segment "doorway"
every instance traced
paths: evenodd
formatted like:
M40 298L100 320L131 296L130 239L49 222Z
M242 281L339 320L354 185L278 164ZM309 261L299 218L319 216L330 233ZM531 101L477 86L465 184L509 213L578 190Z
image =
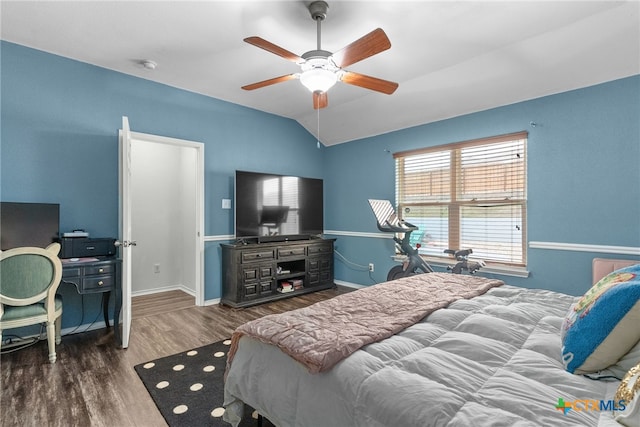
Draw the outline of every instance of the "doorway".
M202 169L199 165L203 156L204 144L132 132L131 145L131 234L136 246L131 255L131 296L139 296L179 290L193 296L196 305L204 305L202 254L203 188L204 182Z

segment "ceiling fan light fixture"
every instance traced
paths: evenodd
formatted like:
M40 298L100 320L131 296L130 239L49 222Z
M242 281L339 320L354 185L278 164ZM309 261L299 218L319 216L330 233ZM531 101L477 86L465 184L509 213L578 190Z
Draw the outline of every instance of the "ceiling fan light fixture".
M337 74L335 72L321 68L312 68L300 73L300 82L311 92L326 92L337 82L338 78Z

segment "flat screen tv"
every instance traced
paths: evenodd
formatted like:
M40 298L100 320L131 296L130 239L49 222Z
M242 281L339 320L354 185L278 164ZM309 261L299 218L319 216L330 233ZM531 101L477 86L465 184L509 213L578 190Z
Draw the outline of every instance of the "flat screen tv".
M39 203L0 202L0 249L5 250L17 247L32 246L44 248L53 242L59 240L59 204Z
M322 234L324 226L323 221L323 179L242 171L236 171L235 178L235 230L236 238L255 238L259 241L279 241L305 239Z

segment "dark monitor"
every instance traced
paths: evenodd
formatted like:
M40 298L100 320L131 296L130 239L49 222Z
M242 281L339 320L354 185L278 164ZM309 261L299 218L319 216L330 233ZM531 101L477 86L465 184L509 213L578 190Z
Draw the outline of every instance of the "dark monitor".
M59 236L59 204L39 203L0 202L0 250L6 250L17 247L32 246L43 248L58 240Z

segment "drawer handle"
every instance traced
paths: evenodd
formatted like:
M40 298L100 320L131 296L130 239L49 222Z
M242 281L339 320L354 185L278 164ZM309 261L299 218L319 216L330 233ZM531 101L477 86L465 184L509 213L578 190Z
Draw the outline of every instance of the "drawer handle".
M98 286L103 286L104 284L104 283L101 279L98 283Z
M103 268L99 268L99 270L97 270L101 273L105 271L104 270Z
M256 257L259 258L261 257L261 254L256 254Z

